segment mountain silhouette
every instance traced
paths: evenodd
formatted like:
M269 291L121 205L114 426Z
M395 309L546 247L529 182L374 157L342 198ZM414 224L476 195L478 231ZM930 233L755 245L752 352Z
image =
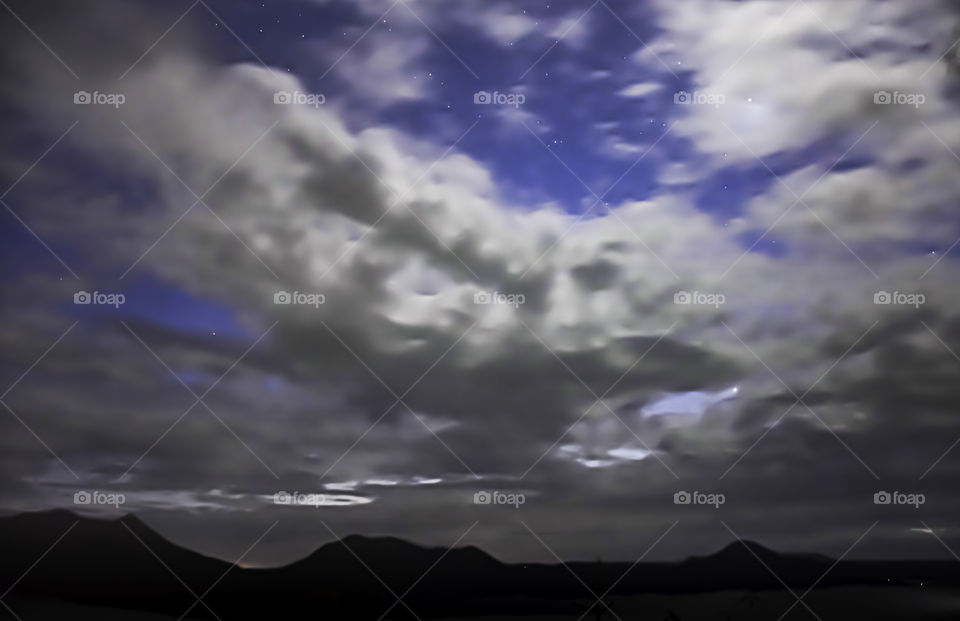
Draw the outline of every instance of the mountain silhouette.
M180 614L196 601L191 591L198 595L204 591L231 566L227 563L201 555L171 543L134 516L129 515L110 521L79 517L67 511L52 511L0 518L0 547L3 551L3 561L0 565L0 584L4 590L15 584L12 592L46 595L80 603L97 604L109 602L117 606L139 608L145 600L157 603L150 608L159 612Z
M144 611L178 617L188 612L191 619L256 619L277 617L278 604L295 611L320 611L350 619L408 619L458 615L497 615L508 609L514 614L568 614L596 601L590 592L618 597L647 593L676 594L734 590L754 591L789 588L899 584L960 586L960 563L949 561L840 561L812 554L781 554L752 541L737 541L710 555L669 563L583 562L506 564L473 546L452 549L424 547L396 538L351 536L326 544L294 563L278 568L242 568L174 545L133 515L111 520L81 517L67 511L49 511L0 518L0 593L9 590L11 596Z

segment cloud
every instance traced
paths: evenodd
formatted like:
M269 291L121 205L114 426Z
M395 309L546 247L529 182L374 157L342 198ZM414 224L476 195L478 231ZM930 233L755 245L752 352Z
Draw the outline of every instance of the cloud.
M653 70L662 71L661 62L683 61L683 68L689 68L693 89L726 98L722 106L685 106L676 130L692 139L700 150L719 160L723 152L745 162L809 143L838 132L858 138L880 114L893 112L873 105L874 92L884 89L927 94L937 115L945 113L942 103L934 103L943 85L942 51L937 45L923 46L922 42L944 38L953 20L943 18L943 5L933 0L908 5L863 0L843 3L807 2L796 4L752 2L719 2L659 3L660 24L670 36L658 38L650 48L640 48L634 59Z
M379 28L365 33L366 28L357 27L349 40L339 41L337 46L325 41L311 42L309 48L323 61L314 61L323 75L330 70L345 85L340 92L349 94L350 102L361 101L380 107L427 98L430 94L424 55L428 50L429 32L418 23L396 31Z
M627 97L641 97L661 89L663 86L657 83L648 82L646 83L637 83L629 86L620 91L620 95Z
M948 414L960 400L953 378L959 334L953 257L936 264L914 244L950 245L946 207L957 190L949 148L960 140L943 74L913 77L931 54L912 43L934 6L922 4L903 33L892 26L905 12L885 2L875 25L865 26L861 3L839 9L811 3L850 45L872 51L865 60L888 84L924 88L928 108L875 107L870 89L876 82L858 59L845 57L807 12L782 22L769 2L663 4L660 24L692 61L695 85L727 95L723 107L678 106L679 130L703 153L731 152L737 165L808 143L841 127L855 137L879 121L862 143L867 163L854 170L831 170L831 152L782 176L798 194L818 180L802 205L778 182L744 206L741 229L731 230L695 206L684 185L713 171L673 166L661 171L663 186L646 200L620 200L605 217L586 219L508 202L494 173L468 154L382 124L353 127L336 106L276 105L273 93L307 89L299 80L252 63L223 67L194 52L161 50L123 80L123 112L72 105L73 78L25 71L4 86L10 105L29 105L30 118L48 130L64 118L82 121L62 144L73 160L142 185L149 198L132 206L122 189L82 185L83 170L45 161L18 186L22 216L46 239L83 257L83 277L103 289L127 268L236 311L247 340L227 343L188 335L163 324L101 315L70 332L5 400L87 486L115 484L145 511L159 508L154 493L192 510L241 504L236 498L266 497L278 488L374 494L377 502L349 507L336 526L439 538L453 532L480 480L536 490L530 524L562 511L575 530L590 517L591 530L628 537L640 512L647 527L674 521L677 479L714 485L730 465L730 504L753 529L775 530L746 509L766 505L796 526L791 510L823 501L841 521L826 537L835 546L874 508L841 488L874 485L871 467L889 480L916 480L960 431ZM4 285L0 344L14 380L72 323L71 294L78 286L38 274ZM8 420L15 433L0 434L5 471L16 473L0 500L8 510L60 504L73 477L25 429ZM163 367L221 379L201 403ZM752 251L739 235L775 226L782 253ZM923 306L874 303L879 290L925 293ZM274 304L280 290L324 296L322 305ZM532 546L500 533L496 550L533 554ZM725 71L748 47L741 32L770 32L733 70ZM49 62L25 40L7 46L24 51L28 69ZM598 534L568 544L571 553L611 544ZM665 415L709 412L691 424L672 425ZM389 47L357 56L356 76ZM403 68L402 58L376 88L375 99ZM75 56L86 67L110 52L103 49ZM957 469L948 459L934 472L948 482ZM669 56L664 34L652 49ZM794 471L789 486L772 476Z

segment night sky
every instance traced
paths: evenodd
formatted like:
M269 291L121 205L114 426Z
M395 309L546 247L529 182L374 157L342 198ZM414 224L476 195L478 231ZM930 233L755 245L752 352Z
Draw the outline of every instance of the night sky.
M112 518L131 511L178 544L231 559L257 565L291 562L338 535L391 535L434 546L475 545L504 560L634 560L663 535L648 560L710 553L740 536L777 549L863 558L947 558L960 547L960 248L960 10L941 0L702 0L479 2L444 0L210 0L157 2L3 0L0 4L0 136L0 511L6 514L56 508ZM83 493L124 494L122 507L76 500ZM477 492L499 492L493 504L477 504Z

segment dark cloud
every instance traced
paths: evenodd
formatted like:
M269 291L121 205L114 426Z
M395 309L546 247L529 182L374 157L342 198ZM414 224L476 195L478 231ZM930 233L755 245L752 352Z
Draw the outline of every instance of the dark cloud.
M933 51L910 44L942 12L933 1L886 11L870 29L854 17L874 4L863 0L847 12L816 2L825 19L862 48L881 83L924 89L926 106L887 114L863 103L876 85L858 61L808 49L816 21L797 19L726 74L717 59L741 53L716 33L762 29L773 17L751 3L655 3L665 34L630 61L659 76L654 52L669 61L682 50L700 85L726 93L730 107L682 110L676 129L703 154L704 171L669 171L697 176L794 148L842 125L854 141L878 121L864 145L878 156L865 169L829 172L802 205L777 183L751 201L732 228L696 208L682 186L667 184L646 201L623 200L605 217L581 220L548 208L526 211L503 196L494 174L472 157L416 137L384 123L358 127L346 121L355 110L332 99L319 108L275 105L273 93L307 88L293 76L252 63L225 65L195 42L193 17L120 80L116 80L175 17L116 4L65 23L24 4L14 6L79 73L77 80L17 24L5 25L4 104L29 121L10 140L35 132L56 137L79 118L55 155L30 171L10 196L11 207L81 275L60 279L61 266L49 256L0 283L0 366L9 386L0 464L9 477L0 491L0 508L11 511L70 505L76 488L123 489L130 505L178 542L227 556L280 516L284 525L256 553L259 563L295 558L328 537L315 526L319 514L339 533L387 533L437 545L452 543L475 519L483 520L472 541L503 558L551 558L519 521L520 516L567 558L632 558L677 519L683 528L653 556L673 557L720 546L729 539L717 515L748 537L787 549L841 553L877 518L885 523L861 549L920 556L917 512L881 512L871 499L878 489L918 490L928 495L924 520L946 524L956 509L949 493L960 456L944 455L960 432L956 416L960 339L955 258L923 255L912 244L953 242L946 207L957 193L953 146L960 135L944 72L913 71L937 62ZM71 298L79 289L137 293L131 284L148 275L196 303L231 309L239 333L216 339L118 309L80 315ZM349 507L276 507L270 499L277 490L342 493L359 500ZM471 495L482 488L521 491L529 498L522 508L474 507ZM672 495L680 489L722 491L729 500L720 510L675 506ZM737 234L776 225L784 252L747 252ZM122 108L73 105L74 90L124 93ZM784 183L805 190L835 163L827 160L785 175ZM876 304L879 291L925 294L921 305ZM11 183L33 162L13 149L1 164ZM279 291L324 297L322 305L274 304ZM380 56L370 51L350 60L361 73ZM485 36L498 39L497 21L485 19ZM509 34L527 36L520 17ZM379 84L365 98L389 97Z

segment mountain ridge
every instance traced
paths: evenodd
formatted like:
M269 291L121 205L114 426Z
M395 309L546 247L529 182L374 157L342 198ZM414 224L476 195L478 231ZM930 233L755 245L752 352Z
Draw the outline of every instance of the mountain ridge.
M133 514L104 520L59 510L0 517L0 546L6 558L0 566L0 592L11 587L16 594L65 600L91 605L111 605L177 616L193 606L191 617L217 618L196 601L203 594L203 603L232 619L253 619L273 615L277 600L311 610L318 607L359 618L378 618L385 610L408 619L405 604L416 609L421 617L448 616L466 611L498 614L497 603L529 597L545 606L562 606L610 590L611 598L646 593L679 594L731 590L752 590L859 585L918 584L960 586L960 563L952 561L837 561L813 554L782 554L750 540L734 541L708 556L694 556L677 562L628 562L505 563L473 545L454 548L427 547L394 537L352 535L323 544L301 559L280 567L242 568L171 543Z

